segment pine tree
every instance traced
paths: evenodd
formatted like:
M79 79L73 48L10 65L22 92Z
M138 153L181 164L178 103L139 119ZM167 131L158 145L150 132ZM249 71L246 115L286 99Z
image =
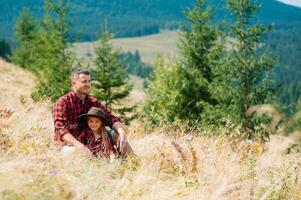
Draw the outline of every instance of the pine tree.
M126 116L126 113L130 113L134 112L135 106L129 107L121 107L119 103L123 99L128 96L132 89L132 85L128 83L128 75L126 71L123 63L119 60L119 50L115 50L112 45L110 41L113 37L112 33L107 31L103 33L103 34L98 45L95 48L95 52L96 56L95 61L96 68L93 72L94 78L93 95L102 101L106 102L106 106L109 110L118 112L125 121L127 123L137 116L132 115L132 117Z
M43 96L47 96L54 100L61 96L70 90L71 85L70 82L70 72L73 64L74 56L70 49L71 45L69 41L70 37L71 26L67 19L68 4L60 0L53 2L49 0L46 0L44 7L44 19L40 22L40 26L35 41L34 64L35 68L39 70L40 83L37 89L33 94L34 99L38 100Z
M153 73L148 81L148 86L146 90L147 97L148 97L144 104L144 112L143 116L146 120L145 121L146 126L160 125L160 122L169 123L173 122L181 118L182 114L184 114L181 109L181 106L177 104L180 98L182 97L180 93L180 89L184 84L181 79L182 77L181 73L182 67L178 58L174 58L171 60L162 57L157 59L154 65Z
M182 79L183 84L180 89L181 96L178 100L179 105L185 114L182 114L183 118L190 119L201 119L207 116L202 116L202 114L206 109L210 109L211 106L216 104L216 100L212 96L210 89L210 85L213 80L212 70L215 64L215 60L219 57L220 49L217 43L219 33L216 27L212 25L211 21L212 19L212 13L210 8L206 7L204 0L197 0L195 7L187 12L186 17L191 26L183 26L183 32L179 46L183 59L182 69L180 78Z
M182 26L182 31L179 47L181 54L181 60L174 59L174 63L162 60L156 63L153 76L149 83L149 87L147 91L149 98L146 103L145 111L151 121L158 122L158 119L168 122L174 121L178 119L191 121L200 120L204 117L202 113L216 103L210 92L210 85L213 79L212 74L212 69L214 65L214 61L218 56L219 52L219 48L217 47L218 31L211 23L211 10L205 6L205 0L197 0L194 9L186 11L186 17L189 24Z
M235 121L241 123L244 130L249 130L254 131L255 125L249 117L247 117L246 112L252 105L255 105L270 102L272 95L272 91L268 77L268 71L273 67L273 61L268 52L259 53L259 50L262 44L262 38L271 28L270 26L262 27L258 24L252 25L251 21L258 7L258 5L249 0L228 0L227 4L229 11L233 14L236 21L231 27L231 33L230 37L232 38L231 50L227 49L226 55L220 66L216 70L217 78L217 82L215 90L216 97L221 105L223 105L224 111L230 114Z
M9 43L4 39L0 39L0 57L1 57L7 60L11 54L11 49Z
M33 17L30 12L29 9L25 8L22 12L15 26L15 40L17 44L17 49L13 52L12 61L17 64L25 68L35 71L35 69L33 65L33 60L34 54L33 56L35 46L34 45L34 39L37 27L35 26L35 22Z

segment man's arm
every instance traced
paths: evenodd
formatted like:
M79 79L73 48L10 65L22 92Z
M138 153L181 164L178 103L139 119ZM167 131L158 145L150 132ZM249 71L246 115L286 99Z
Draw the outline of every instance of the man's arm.
M67 117L67 103L63 100L65 99L59 99L56 103L54 108L53 109L53 116L55 132L55 140L67 143L76 147L80 147L84 146L83 144L76 139L75 138L69 131L66 127L69 121Z
M82 143L76 139L75 139L73 135L69 133L67 133L63 135L61 139L68 144L69 144L80 150L82 150L80 151L86 154L84 155L91 156L92 156L92 154L90 150Z
M88 148L86 147L72 135L66 127L67 123L68 123L67 114L67 110L66 101L65 103L62 99L58 100L53 109L53 116L55 132L55 136L54 139L59 142L63 142L73 146L80 149L84 150L86 152L90 152Z
M83 144L79 141L76 139L75 139L73 135L69 133L64 134L61 138L61 140L67 143L68 144L73 146L77 148L85 148L84 144Z
M53 114L54 128L54 140L58 142L66 142L62 139L65 134L69 134L71 135L69 131L66 127L67 123L68 123L67 114L67 106L65 101L63 100L65 99L59 99L56 103L53 109L52 116Z

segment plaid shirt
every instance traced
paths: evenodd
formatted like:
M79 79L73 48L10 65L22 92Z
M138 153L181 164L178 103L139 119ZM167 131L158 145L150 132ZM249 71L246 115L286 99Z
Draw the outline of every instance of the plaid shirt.
M111 114L109 110L105 108L103 104L94 97L87 95L83 101L77 96L75 92L72 91L58 99L52 111L54 123L54 139L57 144L64 144L61 138L67 133L71 133L77 140L83 128L80 124L78 120L80 115L87 113L90 108L94 106L100 108L104 113L106 118L113 124L116 122L121 122L120 118L117 117Z
M95 155L98 157L108 157L112 154L114 154L114 149L113 147L111 138L108 136L108 132L104 129L102 129L101 135L106 133L106 137L101 137L97 139L96 139L94 134L91 129L87 128L81 132L81 133L78 139L81 142Z

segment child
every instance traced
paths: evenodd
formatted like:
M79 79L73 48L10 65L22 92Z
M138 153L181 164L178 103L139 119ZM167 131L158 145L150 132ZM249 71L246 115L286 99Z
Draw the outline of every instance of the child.
M113 162L115 158L114 152L115 152L113 147L111 138L108 135L108 131L106 127L110 125L110 123L106 118L103 113L102 110L96 107L92 107L88 112L87 114L82 114L79 118L80 122L86 125L85 127L86 127L81 133L78 139L81 142L95 155L98 157L105 157L110 158L110 162Z

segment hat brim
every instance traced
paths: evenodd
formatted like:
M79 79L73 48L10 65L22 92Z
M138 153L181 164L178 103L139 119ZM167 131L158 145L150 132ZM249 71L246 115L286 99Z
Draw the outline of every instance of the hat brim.
M92 117L96 117L101 120L104 125L107 126L111 126L111 122L105 118L105 117L93 114L83 114L79 116L79 121L83 123L86 123L87 117L92 116Z

